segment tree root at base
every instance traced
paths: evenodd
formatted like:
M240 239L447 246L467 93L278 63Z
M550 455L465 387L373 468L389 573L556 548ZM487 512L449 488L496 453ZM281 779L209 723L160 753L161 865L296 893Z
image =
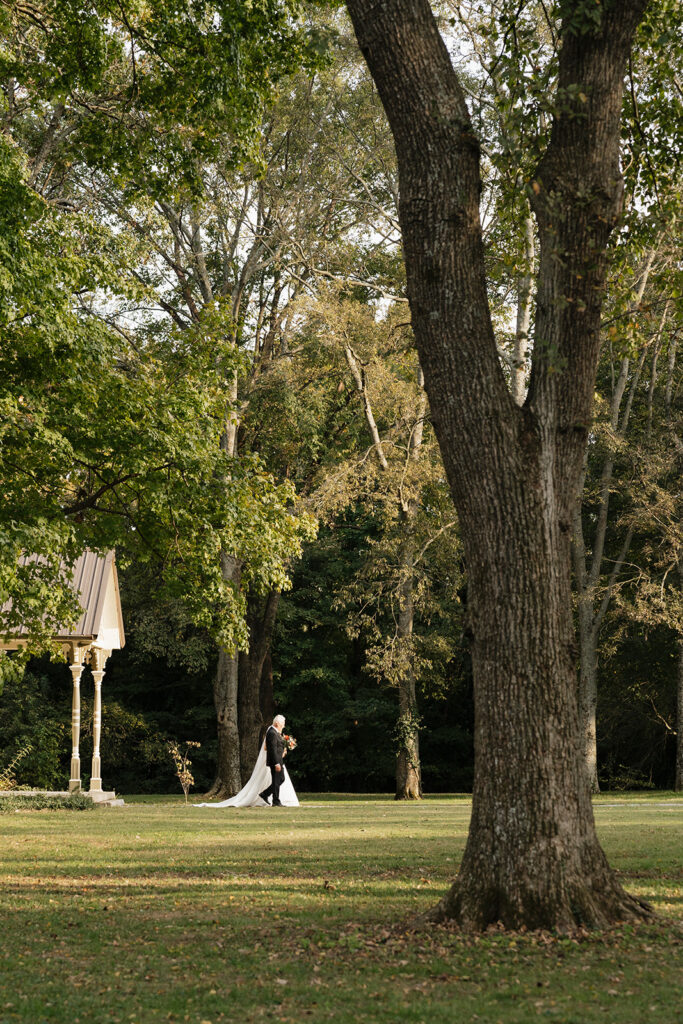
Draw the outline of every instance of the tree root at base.
M483 896L476 900L471 896L464 898L456 882L451 890L438 904L407 922L405 929L412 931L422 931L435 925L451 923L465 933L481 933L493 928L514 932L544 931L569 935L589 931L601 931L621 924L654 921L657 916L651 904L620 889L606 892L601 898L589 893L587 887L575 891L573 900L555 900L551 893L541 906L535 897L533 904L518 900L514 902L501 900L500 894Z

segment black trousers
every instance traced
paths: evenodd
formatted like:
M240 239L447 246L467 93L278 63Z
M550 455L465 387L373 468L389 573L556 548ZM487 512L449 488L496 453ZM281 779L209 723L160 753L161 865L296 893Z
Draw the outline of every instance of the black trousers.
M272 802L273 806L280 804L279 793L283 781L284 773L284 769L282 766L278 772L275 766L269 766L271 774L271 785L263 792L262 796L267 802L268 797L272 795Z

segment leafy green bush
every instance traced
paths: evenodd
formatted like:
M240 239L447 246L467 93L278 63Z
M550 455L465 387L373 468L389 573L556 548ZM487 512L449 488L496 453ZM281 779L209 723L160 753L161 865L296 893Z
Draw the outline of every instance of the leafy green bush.
M31 748L14 767L13 776L16 785L47 789L62 789L69 776L69 740L70 704L65 686L64 693L55 693L49 678L27 672L21 677L6 678L3 692L0 698L0 765L9 765L25 747Z
M615 763L614 758L609 758L599 777L601 788L606 790L623 791L629 791L655 789L654 781L642 771L631 766Z
M157 792L175 789L173 773L167 750L168 737L148 722L142 714L128 710L116 701L103 703L102 711L101 755L102 756L103 788L126 792ZM83 723L81 751L82 765L89 767L92 750L92 702L86 699L82 705L82 719Z

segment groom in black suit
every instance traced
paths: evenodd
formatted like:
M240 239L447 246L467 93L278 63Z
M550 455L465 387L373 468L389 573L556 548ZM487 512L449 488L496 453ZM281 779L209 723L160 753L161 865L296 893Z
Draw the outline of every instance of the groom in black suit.
M272 806L282 806L279 797L279 792L284 776L284 766L285 742L281 736L285 723L285 716L279 715L274 718L273 723L266 732L266 763L271 772L271 785L258 795L267 803L272 793Z

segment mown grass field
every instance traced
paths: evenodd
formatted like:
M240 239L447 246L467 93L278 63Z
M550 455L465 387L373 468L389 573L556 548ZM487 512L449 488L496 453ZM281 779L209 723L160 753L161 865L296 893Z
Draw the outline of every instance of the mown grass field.
M670 794L642 797L598 797L595 812L604 847L628 888L651 901L661 916L656 924L578 938L490 933L475 940L445 928L407 935L394 927L435 902L455 873L464 845L471 804L467 798L430 798L417 805L397 804L389 798L307 798L300 808L224 810L185 807L181 799L128 798L125 807L90 811L25 811L0 815L1 860L0 1021L39 1024L179 1021L194 1024L269 1021L404 1022L432 1024L475 1021L486 1024L548 1020L570 1024L613 1021L623 1024L678 1024L683 1017L683 800Z

